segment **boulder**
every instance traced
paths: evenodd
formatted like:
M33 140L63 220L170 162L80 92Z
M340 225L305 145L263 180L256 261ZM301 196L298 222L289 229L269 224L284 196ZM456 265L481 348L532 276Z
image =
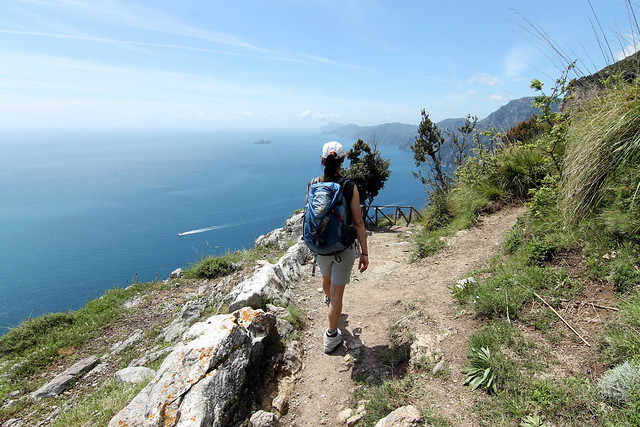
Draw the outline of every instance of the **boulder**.
M280 426L279 417L275 414L261 410L255 413L251 416L250 420L252 427L276 427Z
M41 387L32 394L33 398L52 397L59 395L68 387L70 383L81 377L92 369L98 364L99 360L96 356L91 356L81 360L73 365L57 376L51 381Z
M196 425L219 426L234 425L247 417L250 408L252 393L257 386L251 382L260 377L259 369L264 347L264 341L274 333L276 316L259 310L244 308L231 314L213 316L205 321L194 324L166 358L149 384L122 410L110 421L109 426L191 426Z
M169 342L174 340L182 335L188 328L190 323L199 317L206 307L206 304L198 301L190 301L184 304L178 317L171 322L163 331L164 341Z
M155 375L155 371L153 369L137 366L139 367L129 367L122 369L118 371L114 375L116 382L125 383L135 384L140 383L146 380Z
M183 270L180 268L179 268L171 272L169 277L172 279L182 278L183 276Z
M262 307L266 301L276 301L286 304L292 303L294 297L292 292L293 284L301 275L302 265L311 259L311 253L303 242L299 242L289 248L285 255L275 264L267 264L262 267L251 277L238 284L227 296L229 303L229 311L233 311L243 307L251 307L255 309Z
M165 355L173 350L174 346L159 348L156 346L151 349L147 350L144 354L139 357L134 359L129 363L128 367L142 366L155 361L159 359Z
M440 345L449 335L449 333L432 335L417 333L410 347L410 362L412 365L423 364L428 364L433 366L439 363L444 358L444 353Z
M266 235L262 235L257 238L255 242L255 247L276 247L280 249L285 249L292 241L301 239L304 216L303 211L295 213L285 221L284 227L273 230Z
M397 409L384 418L379 420L375 425L375 427L415 427L424 425L420 412L413 405L409 405Z
M144 336L144 332L142 330L138 330L124 341L118 342L114 344L111 348L111 353L114 354L120 353L129 347L141 341Z

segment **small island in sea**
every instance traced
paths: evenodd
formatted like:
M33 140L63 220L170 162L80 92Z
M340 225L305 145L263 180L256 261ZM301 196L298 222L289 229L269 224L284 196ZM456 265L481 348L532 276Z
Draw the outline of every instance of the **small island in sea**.
M271 142L271 140L266 140L262 139L253 143L256 144L263 145L267 144L270 144Z

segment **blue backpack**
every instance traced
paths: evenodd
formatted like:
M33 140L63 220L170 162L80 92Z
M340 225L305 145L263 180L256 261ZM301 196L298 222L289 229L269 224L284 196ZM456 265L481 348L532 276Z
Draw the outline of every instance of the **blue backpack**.
M311 251L320 255L331 255L342 251L352 245L355 240L355 233L350 220L350 212L344 194L343 187L348 180L344 177L338 182L318 182L317 178L311 182L308 189L303 228L303 239Z

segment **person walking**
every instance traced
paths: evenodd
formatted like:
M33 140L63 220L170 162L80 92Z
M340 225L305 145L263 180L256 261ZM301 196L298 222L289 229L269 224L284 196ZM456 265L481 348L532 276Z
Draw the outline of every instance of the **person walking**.
M367 234L361 212L358 188L351 180L343 180L342 173L342 165L347 155L342 145L335 140L324 144L321 157L321 164L325 167L323 176L317 178L317 182L342 182L344 195L352 227L359 245L359 255L355 243L341 252L334 254L317 256L317 264L322 274L322 285L325 296L325 302L328 306L328 326L323 337L324 352L328 354L332 352L342 344L343 340L342 334L338 327L339 320L342 313L343 297L346 285L350 282L352 268L358 256L358 271L363 272L368 269L369 261L368 257Z

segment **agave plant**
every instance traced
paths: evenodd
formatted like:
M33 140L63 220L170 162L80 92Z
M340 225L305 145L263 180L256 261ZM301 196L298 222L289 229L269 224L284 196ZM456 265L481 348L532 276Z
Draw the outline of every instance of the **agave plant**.
M491 364L491 354L489 349L485 347L480 348L471 348L471 358L470 356L472 366L463 370L467 377L464 384L469 386L473 390L480 388L484 388L491 394L495 394L497 391L495 381L495 376Z

